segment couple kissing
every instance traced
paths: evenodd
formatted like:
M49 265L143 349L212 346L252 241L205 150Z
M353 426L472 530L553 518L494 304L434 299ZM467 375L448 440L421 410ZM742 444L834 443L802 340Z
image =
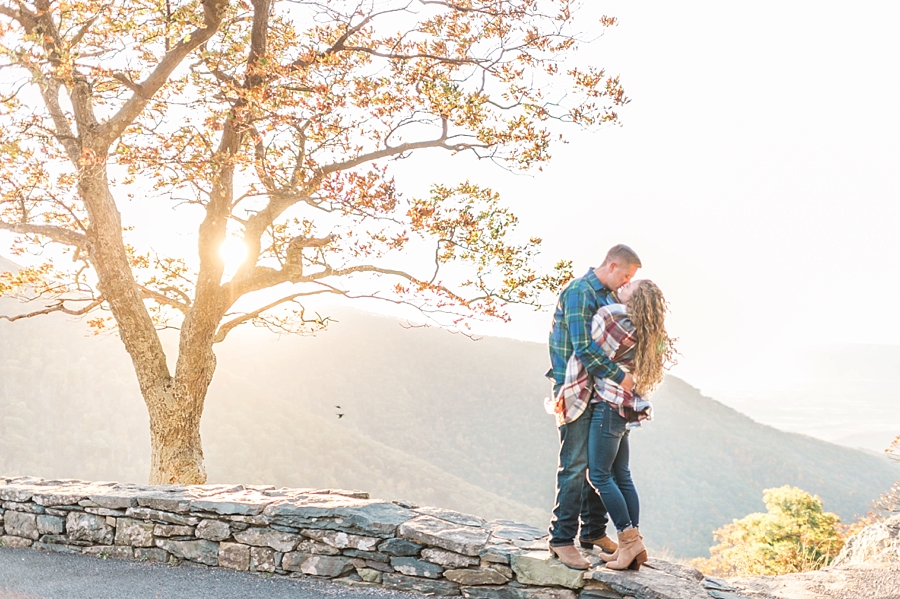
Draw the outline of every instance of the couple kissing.
M575 545L576 535L583 550L600 549L599 557L612 569L638 569L648 558L639 528L640 504L629 466L629 432L651 416L650 393L662 381L664 369L673 362L674 348L665 328L666 300L658 287L650 280L633 279L642 264L634 250L622 244L611 247L600 266L571 281L561 293L554 315L549 340L551 367L546 376L553 382L553 397L547 400L547 410L556 416L560 445L555 504L549 529L551 553L569 568L585 570L592 566ZM606 528L610 517L617 531L617 544L607 536Z

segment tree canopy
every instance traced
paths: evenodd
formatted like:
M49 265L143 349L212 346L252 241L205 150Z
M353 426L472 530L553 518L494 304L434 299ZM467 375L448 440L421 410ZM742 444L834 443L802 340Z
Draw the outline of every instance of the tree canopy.
M619 81L595 66L567 64L579 41L572 0L227 1L127 0L0 1L0 87L0 229L16 234L13 253L45 252L46 261L0 277L0 291L43 303L10 320L54 312L83 316L98 330L114 325L131 357L151 419L154 482L196 482L204 480L198 422L216 362L212 347L238 325L251 323L287 333L322 327L324 319L308 315L300 302L312 295L367 297L411 305L447 325L472 317L505 318L507 302L535 303L541 291L555 289L571 275L566 261L546 275L534 268L540 238L516 239L516 218L490 187L471 181L435 182L426 198L401 196L390 166L414 152L431 151L436 165L446 156L465 154L521 171L547 162L559 123L588 127L617 121L616 108L627 101ZM121 220L124 200L172 203L172 218L195 224L197 255L165 255L130 242L129 231L152 224ZM156 329L179 328L179 355L171 373ZM231 236L241 240L247 256L229 272L220 250ZM613 26L614 18L602 17L599 27ZM410 258L427 255L427 268Z

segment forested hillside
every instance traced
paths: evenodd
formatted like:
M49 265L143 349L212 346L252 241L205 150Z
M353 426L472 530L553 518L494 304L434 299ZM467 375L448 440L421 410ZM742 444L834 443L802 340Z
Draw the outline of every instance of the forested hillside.
M241 482L296 486L361 488L384 497L449 507L491 518L513 518L544 527L552 502L557 440L553 420L540 405L549 388L542 375L547 366L546 348L540 344L489 338L476 341L434 329L407 329L390 319L345 310L337 315L338 322L316 337L277 338L254 330L238 331L219 349L219 367L207 403L203 434L210 482ZM643 501L642 528L650 545L685 556L703 555L712 541L711 531L734 518L762 508L761 489L790 483L821 496L827 508L848 519L867 510L869 503L899 476L894 466L877 457L760 425L671 377L655 395L656 419L632 435L633 470ZM82 324L57 317L0 325L0 471L44 476L144 481L149 463L148 422L127 357L116 337L88 337Z

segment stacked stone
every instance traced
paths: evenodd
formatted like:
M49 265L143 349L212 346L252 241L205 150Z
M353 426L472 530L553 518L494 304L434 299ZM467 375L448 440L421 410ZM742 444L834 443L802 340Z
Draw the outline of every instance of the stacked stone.
M692 594L662 595L645 593L648 573L584 573L568 569L548 555L544 531L509 521L487 521L453 511L371 499L364 491L293 489L245 485L153 486L0 476L0 545L127 559L175 563L183 561L206 566L295 577L321 577L352 585L379 585L387 588L444 596L462 596L471 599L554 599L644 597L709 597L692 571L686 575L655 569L648 576L664 576L673 588L690 580Z

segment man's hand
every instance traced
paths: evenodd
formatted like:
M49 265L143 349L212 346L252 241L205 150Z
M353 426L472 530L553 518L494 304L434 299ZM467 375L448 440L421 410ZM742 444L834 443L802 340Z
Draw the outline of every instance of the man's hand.
M620 384L620 386L629 392L633 392L635 382L633 377L631 373L626 373L625 377Z

